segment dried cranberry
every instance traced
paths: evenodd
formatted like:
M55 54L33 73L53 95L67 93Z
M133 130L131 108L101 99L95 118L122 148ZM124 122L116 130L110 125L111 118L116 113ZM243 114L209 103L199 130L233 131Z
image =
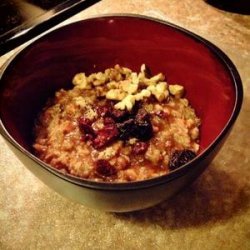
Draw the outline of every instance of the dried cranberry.
M97 175L103 177L109 177L115 175L117 172L115 168L115 167L112 166L108 161L104 160L98 160L96 163L96 168L95 170Z
M97 106L96 109L97 113L99 116L104 117L110 115L111 111L111 106L109 105L105 105L101 106Z
M115 124L115 120L114 122L113 118L109 117L105 117L103 121L104 124L106 125L111 124Z
M148 143L144 142L136 142L132 150L134 154L141 154L145 153L149 145Z
M81 117L78 119L78 123L81 131L82 130L84 133L84 138L87 140L91 140L95 137L95 133L91 125L92 123L92 121L84 117Z
M97 149L99 149L113 141L117 137L119 133L115 123L109 123L111 124L106 124L103 128L97 131L96 132L96 138L92 141L93 143L93 147Z
M119 131L119 138L122 140L126 140L130 138L131 137L133 137L135 129L134 119L129 119L121 123L117 123L117 127Z
M96 136L93 132L93 134L87 133L82 136L83 141L90 141L88 140L92 141Z
M81 116L80 118L79 116L78 122L80 126L83 125L91 125L92 123L93 122L89 119L83 116Z
M173 152L170 159L169 169L172 170L174 170L180 167L190 161L194 158L196 157L196 155L193 151L189 150L177 150Z

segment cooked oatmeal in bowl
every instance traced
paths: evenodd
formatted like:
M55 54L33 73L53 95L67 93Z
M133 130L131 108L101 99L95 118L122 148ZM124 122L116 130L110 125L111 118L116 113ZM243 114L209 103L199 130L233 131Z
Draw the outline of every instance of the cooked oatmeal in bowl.
M149 68L143 63L139 73L134 72L128 68L117 65L102 72L93 73L88 76L83 73L76 74L73 79L73 88L69 90L62 89L56 92L55 97L49 100L37 119L34 130L35 140L33 146L38 157L55 168L75 176L96 181L115 182L124 182L144 180L164 175L193 159L199 151L199 132L200 120L186 98L183 86L178 84L168 84L162 72L152 76Z
M73 23L54 30L35 40L16 54L4 68L0 77L0 132L10 148L27 169L49 187L66 198L92 208L104 211L125 212L147 208L168 199L195 180L209 165L220 150L232 130L240 111L243 98L242 84L237 70L229 58L218 48L206 40L176 25L150 18L136 15L122 16L111 15L92 18ZM141 63L145 63L150 67L152 75L145 65L140 69ZM118 62L122 66L115 66Z

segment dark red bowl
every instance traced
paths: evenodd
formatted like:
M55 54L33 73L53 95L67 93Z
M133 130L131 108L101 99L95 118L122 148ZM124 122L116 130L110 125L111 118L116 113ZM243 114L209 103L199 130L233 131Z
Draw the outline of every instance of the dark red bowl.
M29 169L47 184L63 195L90 206L109 211L130 211L151 206L169 197L196 178L207 166L212 160L225 140L240 111L243 95L242 84L238 73L235 67L228 57L218 48L204 39L184 29L169 23L154 19L136 15L117 15L93 18L74 23L55 30L40 38L24 49L2 70L0 93L0 103L1 133L16 153ZM169 83L178 83L183 84L187 92L187 96L202 121L201 132L201 151L198 157L189 163L165 176L144 181L128 183L103 183L86 180L64 174L41 161L32 154L32 129L35 118L49 97L60 88L70 88L72 76L79 72L93 73L111 67L117 63L138 71L141 64L146 63L152 69L153 73L163 72L166 76Z

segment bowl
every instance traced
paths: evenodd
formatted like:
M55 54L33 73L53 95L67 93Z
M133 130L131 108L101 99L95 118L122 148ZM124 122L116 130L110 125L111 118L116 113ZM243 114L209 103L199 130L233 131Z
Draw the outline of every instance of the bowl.
M113 15L96 17L67 25L52 31L33 42L17 54L2 69L0 91L0 131L10 147L28 169L46 184L61 195L90 207L106 211L124 212L142 209L152 206L172 196L194 180L202 173L216 155L226 139L240 111L243 95L241 79L235 67L228 57L218 48L206 40L182 28L170 23L139 15ZM70 88L72 76L78 72L84 72L88 74L112 67L117 63L138 71L141 64L145 63L151 67L153 73L164 72L169 83L181 83L187 91L187 96L202 121L200 140L201 149L199 155L190 162L164 176L141 181L126 183L114 183L96 182L71 176L51 167L40 160L32 152L32 129L35 118L42 108L48 98L61 88Z

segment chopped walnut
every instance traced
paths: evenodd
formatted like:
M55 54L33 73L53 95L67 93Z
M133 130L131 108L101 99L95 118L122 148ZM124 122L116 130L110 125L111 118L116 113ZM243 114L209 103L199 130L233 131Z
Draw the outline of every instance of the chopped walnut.
M75 86L81 89L91 89L91 85L88 81L86 75L83 73L79 73L75 75L72 81Z
M113 89L109 90L106 94L106 98L112 100L119 100L119 101L124 99L126 96L126 95L122 90L118 89Z
M130 94L128 95L114 106L115 108L123 110L128 109L126 110L131 111L135 103L135 99L136 100L134 95L130 95Z
M183 95L184 91L183 86L175 84L176 85L168 85L165 80L165 76L161 73L151 76L151 73L144 63L139 73L133 72L130 69L116 65L112 68L107 69L103 72L94 73L86 77L84 73L80 73L75 76L73 80L73 84L78 88L83 89L88 89L95 88L98 90L97 96L103 97L105 96L108 100L118 101L115 105L115 109L126 110L131 111L134 105L135 105L136 101L140 101L146 98L150 98L150 96L154 96L159 102L166 100L169 96L169 91L174 97L179 98Z
M176 84L174 85L169 85L169 89L170 93L171 94L178 98L182 97L184 93L184 87L180 85Z

